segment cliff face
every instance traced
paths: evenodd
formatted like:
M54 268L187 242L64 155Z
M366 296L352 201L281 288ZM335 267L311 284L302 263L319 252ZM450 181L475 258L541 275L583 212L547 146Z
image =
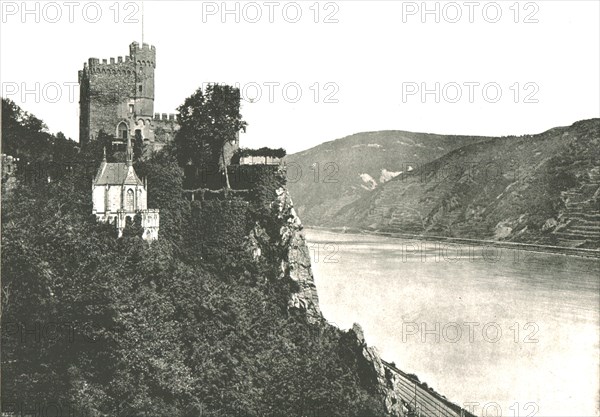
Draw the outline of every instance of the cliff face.
M356 335L356 343L361 349L361 354L370 368L369 371L374 373L377 378L377 389L380 395L383 399L385 410L390 416L399 417L406 415L408 413L408 409L404 404L399 388L395 383L395 376L385 369L379 353L375 347L367 346L362 329L359 325L355 323L351 331Z
M423 415L437 415L442 409L445 416L474 417L469 413L422 383L414 376L410 376L383 360L375 347L367 345L362 329L358 323L348 332L356 337L350 337L349 350L358 354L363 367L363 375L374 375L375 391L382 402L387 416L394 417L403 417L423 413ZM277 190L277 197L273 204L278 217L282 224L279 244L285 248L281 264L281 277L288 277L298 284L298 291L292 294L288 304L290 309L294 308L304 312L311 323L326 322L320 310L317 292L311 267L310 255L304 234L302 224L295 210L288 190L282 187Z
M280 230L280 244L286 248L281 264L281 276L290 278L298 284L299 290L291 296L288 304L290 308L295 308L305 311L311 322L319 321L322 317L319 305L317 292L311 267L310 254L306 242L301 222L295 211L291 197L286 188L278 188L277 193L277 198L274 204L279 219L284 222Z
M358 366L357 375L363 387L376 397L386 417L404 417L422 413L422 415L436 415L442 410L446 416L455 417L472 416L457 405L451 403L414 377L406 374L393 365L384 361L375 347L367 345L362 329L357 323L348 332L344 332L328 324L321 312L312 270L310 252L305 238L301 221L297 214L290 194L284 186L277 186L274 198L270 205L270 215L276 228L270 229L270 234L257 223L250 235L248 249L255 259L260 258L273 247L277 248L276 264L279 265L279 279L290 279L296 284L287 301L289 310L298 311L305 315L310 323L314 324L324 332L333 330L341 335L337 349L344 351L346 364ZM272 184L267 188L273 191Z
M288 309L295 309L303 312L311 323L322 322L323 318L319 306L317 291L311 266L310 255L303 230L303 226L294 208L291 197L287 189L282 185L275 189L275 197L270 204L271 213L278 228L275 232L271 231L271 238L263 227L257 222L249 236L246 248L255 260L263 256L263 254L275 247L277 253L276 262L279 267L279 279L291 279L296 285L288 300Z
M472 413L449 401L424 383L421 383L415 375L408 375L399 369L393 364L382 360L377 349L367 345L362 329L359 324L354 324L350 332L355 334L355 342L360 349L360 353L364 359L369 372L376 375L377 392L382 399L385 412L390 416L399 417L420 415L427 416L466 417L475 417Z

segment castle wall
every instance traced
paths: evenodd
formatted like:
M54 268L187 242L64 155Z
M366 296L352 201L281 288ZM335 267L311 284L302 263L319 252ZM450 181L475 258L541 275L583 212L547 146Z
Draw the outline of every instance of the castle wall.
M101 129L109 135L122 139L118 126L122 122L126 122L129 137L135 138L135 132L139 129L147 144L152 143L157 139L157 143L165 143L173 138L177 128L174 114L156 124L154 113L154 72L156 65L156 47L145 44L141 46L135 41L130 46L130 56L99 60L91 57L79 73L80 93L80 143L96 140Z
M165 144L174 140L176 134L179 130L179 125L177 122L175 114L163 114L155 113L151 126L152 128L152 136L150 141L153 145L153 149L158 150L162 148Z
M94 58L89 59L88 64L80 74L81 115L82 123L80 134L80 141L95 140L101 130L110 135L118 136L117 127L120 121L127 121L131 132L132 124L128 121L131 117L129 104L134 104L135 85L135 66L128 56L124 61L121 57L116 64L111 57L111 63Z

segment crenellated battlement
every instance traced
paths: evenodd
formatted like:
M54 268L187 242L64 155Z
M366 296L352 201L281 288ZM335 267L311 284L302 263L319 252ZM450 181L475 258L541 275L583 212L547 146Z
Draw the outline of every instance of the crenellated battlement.
M140 67L156 68L156 47L145 43L141 45L135 41L130 46L130 55L126 56L120 56L100 59L98 58L89 58L87 63L84 63L83 71L91 73L107 73L132 75L135 71L135 66Z
M164 113L155 113L154 116L154 120L157 121L176 121L177 119L177 114L175 113L168 113L170 114Z
M105 66L108 65L112 65L129 64L133 62L130 56L119 56L115 58L113 57L107 59L89 58L87 64L89 68L101 65ZM84 67L86 64L84 62Z
M130 55L126 56L120 56L100 59L98 58L89 58L87 63L84 63L83 70L79 70L79 77L80 83L83 76L87 74L110 74L128 76L134 76L139 68L145 68L144 73L148 74L151 71L156 67L156 50L155 46L144 43L140 45L139 43L134 41L129 46Z
M115 58L112 57L107 59L89 58L87 63L84 63L83 68L83 73L98 74L103 73L125 75L133 75L135 72L135 67L130 57L128 56L122 57L120 56Z
M146 43L142 43L142 45L141 45L136 41L135 41L130 44L130 51L131 49L144 50L155 51L156 49L154 45L150 45Z
M80 139L82 143L98 137L98 132L103 131L121 138L125 135L133 135L135 131L141 130L143 138L161 145L173 139L178 127L176 113L154 113L154 98L155 88L154 79L156 63L156 49L153 45L135 42L129 43L129 55L106 58L89 58L78 72L80 87ZM138 123L141 117L144 121L143 129L133 129Z
M146 44L145 43L141 45L136 42L132 42L129 47L130 51L130 56L133 61L135 61L137 65L148 66L155 68L156 56L156 47Z
M115 58L111 58L109 63L107 59L89 58L88 63L84 63L83 70L79 73L92 74L112 74L133 76L135 73L135 66L129 57L117 57L116 61L115 63Z

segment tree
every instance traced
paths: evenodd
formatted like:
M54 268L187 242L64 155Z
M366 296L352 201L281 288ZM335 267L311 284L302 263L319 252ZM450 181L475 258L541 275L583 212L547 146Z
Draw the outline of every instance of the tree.
M134 161L138 161L143 158L144 149L144 145L142 136L140 130L136 130L133 145L133 153Z
M290 278L279 277L284 246L279 244L281 227L288 219L271 211L268 190L279 188L275 177L261 179L253 209L235 198L224 202L216 200L193 209L182 197L182 172L168 146L144 160L136 161L136 172L149 179L149 206L161 209L161 238L151 244L140 239L140 220L138 215L118 240L115 226L100 222L91 213L90 174L95 172L103 156L103 142L98 140L86 144L75 156L74 168L53 182L19 182L14 192L2 193L0 316L2 324L0 361L3 404L67 404L72 414L90 415L247 416L288 416L325 415L334 417L385 416L371 365L362 358L362 348L348 335L323 323L314 324L288 310L288 299L298 285ZM221 246L226 256L202 259L180 247L197 236ZM16 119L7 132L24 155L39 156L30 148L37 143L17 140L40 137ZM243 250L250 230L257 223L265 230L256 234L264 256L257 260Z
M227 189L230 189L225 151L227 145L235 142L240 131L245 131L247 124L242 118L240 111L240 94L239 89L228 85L209 84L204 92L201 87L193 94L178 108L180 130L175 139L176 150L179 162L183 166L190 164L204 168L212 169L216 172L223 171L225 175Z
M142 178L147 179L148 187L148 207L160 208L160 239L167 239L174 242L180 242L186 228L189 205L187 201L182 198L183 190L183 170L179 167L176 159L172 154L171 145L167 146L161 150L153 153L146 159L137 161L134 165L137 174Z
M33 163L47 163L56 155L55 148L58 142L61 147L61 152L66 152L75 148L76 143L65 138L63 134L56 136L51 135L47 130L47 127L44 122L33 115L22 109L11 100L2 98L2 152L11 156L20 158L24 163L28 162Z

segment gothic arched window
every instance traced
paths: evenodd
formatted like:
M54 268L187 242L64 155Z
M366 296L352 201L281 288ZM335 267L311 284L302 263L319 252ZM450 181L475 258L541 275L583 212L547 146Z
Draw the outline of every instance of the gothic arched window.
M128 189L126 194L125 209L128 211L134 211L134 193L132 189Z
M127 139L128 137L128 127L126 123L125 122L121 122L118 126L118 137L122 139Z

